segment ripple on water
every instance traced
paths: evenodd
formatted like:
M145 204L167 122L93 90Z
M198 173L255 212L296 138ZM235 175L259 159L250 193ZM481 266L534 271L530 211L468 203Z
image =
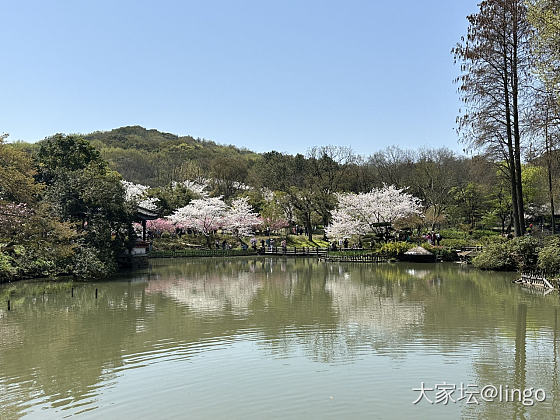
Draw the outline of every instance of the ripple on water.
M442 264L429 269L399 265L370 266L317 264L302 260L275 261L242 259L228 262L177 261L152 268L154 279L134 282L116 281L94 286L103 291L97 301L87 298L91 293L78 293L74 300L62 292L43 299L19 300L16 311L0 316L0 418L56 418L78 414L84 417L162 417L233 418L302 418L415 418L420 412L424 418L497 417L493 410L466 411L459 407L412 407L413 389L423 381L430 383L469 381L477 384L522 382L551 389L557 387L558 369L558 300L518 291L503 275L473 272ZM554 400L534 416L548 419L558 404ZM507 406L504 413L513 414Z

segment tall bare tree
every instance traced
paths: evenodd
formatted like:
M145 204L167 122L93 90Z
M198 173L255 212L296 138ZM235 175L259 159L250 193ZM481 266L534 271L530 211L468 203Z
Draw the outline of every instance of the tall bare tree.
M522 88L528 84L529 38L529 29L526 17L526 7L522 0L485 0L480 3L478 13L468 16L469 26L467 34L452 51L456 60L461 66L461 75L456 79L465 109L458 118L458 130L463 141L473 148L482 149L498 162L505 162L511 186L515 235L521 235L525 232L523 195L521 180L521 158L522 138L521 105L523 97Z

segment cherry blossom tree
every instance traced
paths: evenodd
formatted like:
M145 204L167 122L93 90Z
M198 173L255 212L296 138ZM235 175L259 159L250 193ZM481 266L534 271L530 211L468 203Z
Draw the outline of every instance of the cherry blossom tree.
M201 179L200 181L187 180L180 183L176 182L173 182L173 188L179 185L182 186L193 193L203 198L209 197L209 181L205 179Z
M168 219L180 227L191 229L202 234L207 237L208 243L210 243L210 236L218 229L224 225L228 207L221 197L212 197L210 198L205 198L192 200L188 205L175 211Z
M291 225L290 224L287 220L283 218L263 217L262 216L260 225L264 227L268 227L271 231L278 231L278 230L287 228Z
M32 214L31 209L24 203L14 203L0 202L0 236L11 237L16 231L21 230L22 225Z
M421 210L420 200L410 194L406 193L404 189L399 189L392 185L376 189L366 193L355 194L351 193L337 195L338 207L333 211L331 224L326 229L327 236L331 238L340 238L355 235L363 235L376 230L378 223L392 223L397 220L415 214L420 214Z
M150 187L122 180L121 182L125 189L125 200L128 202L134 202L138 206L152 211L157 210L157 206L158 198L151 198L147 196L147 192Z
M249 197L242 197L244 198L239 198L233 201L225 217L224 223L224 227L233 234L238 237L248 236L251 235L255 227L261 224L261 220L258 214L252 211L254 210L249 203Z
M174 233L176 228L174 224L170 220L163 218L159 218L154 220L148 220L146 224L147 230L151 232L156 236L160 236L164 233Z

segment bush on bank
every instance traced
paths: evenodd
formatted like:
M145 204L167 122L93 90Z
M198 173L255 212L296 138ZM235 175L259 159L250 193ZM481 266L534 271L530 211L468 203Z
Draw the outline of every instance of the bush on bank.
M539 238L531 236L524 236L522 237L514 238L505 242L497 242L487 245L479 255L473 259L473 265L478 268L486 270L507 271L511 271L515 270L526 271L538 270L554 276L560 274L560 237L553 237Z

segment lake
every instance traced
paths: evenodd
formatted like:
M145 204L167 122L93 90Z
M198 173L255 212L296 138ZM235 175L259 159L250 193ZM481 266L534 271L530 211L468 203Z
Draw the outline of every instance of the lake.
M150 269L123 274L108 282L87 283L60 281L51 283L22 282L0 287L0 419L28 417L45 419L67 417L136 419L149 418L242 419L281 418L306 419L465 418L559 418L560 407L558 294L527 289L511 284L515 273L482 272L455 264L376 264L327 263L311 259L256 258L151 260ZM518 402L518 394L508 392L512 389L532 389L534 404ZM491 393L501 391L502 403ZM12 307L8 313L7 296Z

